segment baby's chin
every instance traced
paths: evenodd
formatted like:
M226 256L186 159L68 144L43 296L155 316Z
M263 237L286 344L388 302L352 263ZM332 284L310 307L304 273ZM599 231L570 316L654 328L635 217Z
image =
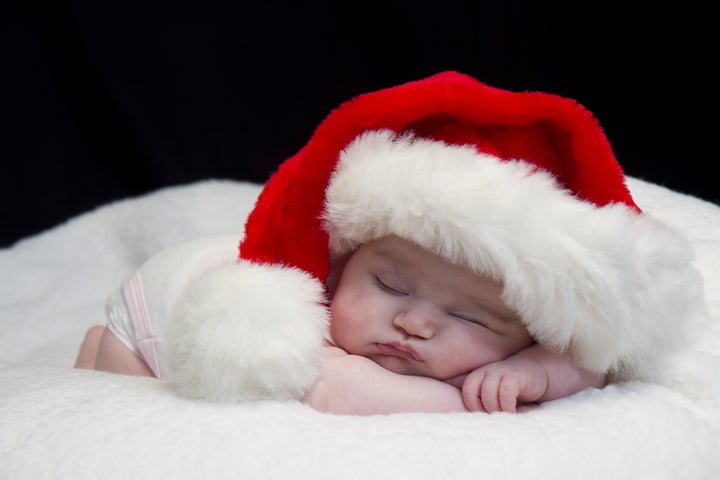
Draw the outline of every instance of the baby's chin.
M433 378L440 380L442 379L428 371L424 363L405 359L389 355L378 355L371 355L369 358L382 367L392 372L402 375L408 375L421 376Z

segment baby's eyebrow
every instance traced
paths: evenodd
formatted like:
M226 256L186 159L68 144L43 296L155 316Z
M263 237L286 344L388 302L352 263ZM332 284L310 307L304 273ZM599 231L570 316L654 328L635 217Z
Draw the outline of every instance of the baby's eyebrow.
M455 297L467 308L472 309L481 310L504 322L510 323L519 320L519 316L515 310L503 302L497 297L486 290L482 293L476 290L475 287L468 286L460 291L455 293L459 296Z
M397 252L391 251L381 248L373 251L373 255L387 262L404 267L410 267L414 265L410 258L406 255L400 254Z
M499 306L476 296L470 296L468 297L471 307L482 310L486 312L504 323L512 323L520 320L519 315L510 307L504 304Z
M490 316L504 323L509 323L514 320L514 316L508 312L508 313L499 310L493 306L489 306L486 302L479 301L476 299L471 299L470 309L476 311L481 311Z

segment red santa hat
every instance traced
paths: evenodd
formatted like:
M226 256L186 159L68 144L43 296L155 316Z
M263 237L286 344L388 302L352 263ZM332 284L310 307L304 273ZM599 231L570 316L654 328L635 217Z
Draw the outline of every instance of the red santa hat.
M366 242L390 234L401 236L455 263L503 281L503 301L516 310L536 341L552 350L568 352L585 368L623 378L641 377L661 354L681 338L685 323L701 306L699 274L691 267L692 249L682 236L640 211L627 188L623 173L599 124L587 110L573 100L538 92L512 92L494 88L456 72L444 72L422 80L358 96L337 108L321 123L305 147L281 165L267 183L247 221L237 264L210 289L240 300L226 307L229 323L248 326L233 334L252 338L257 348L244 357L241 351L224 358L222 351L205 367L191 355L180 388L192 396L232 399L301 397L313 382L322 354L321 343L329 320L322 297L334 258L344 256ZM217 349L211 330L199 323L186 332L187 349ZM236 364L216 374L216 366L231 357ZM194 329L203 329L201 343Z

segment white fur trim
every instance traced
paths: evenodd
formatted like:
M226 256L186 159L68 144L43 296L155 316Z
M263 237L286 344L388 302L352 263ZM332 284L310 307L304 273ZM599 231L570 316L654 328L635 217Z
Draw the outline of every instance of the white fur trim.
M169 335L173 386L184 396L220 401L238 401L301 398L315 381L323 353L322 341L327 334L328 316L322 284L299 269L240 262L211 269L194 280L182 294L173 313L172 330Z
M691 265L693 253L688 242L680 235L646 215L640 215L621 204L599 207L574 197L548 174L522 161L502 161L490 155L480 154L473 148L405 136L397 137L389 130L364 133L343 151L326 193L324 223L329 235L332 255L347 254L365 242L391 234L409 239L451 261L504 281L503 300L517 311L538 343L556 350L571 352L585 368L626 378L643 375L657 356L674 345L687 329L686 320L701 314L701 277Z

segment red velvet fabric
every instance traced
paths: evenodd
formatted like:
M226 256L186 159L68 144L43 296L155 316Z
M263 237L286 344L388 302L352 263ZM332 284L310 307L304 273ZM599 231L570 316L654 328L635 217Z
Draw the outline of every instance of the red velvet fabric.
M307 144L296 154L283 163L268 181L246 223L245 237L240 246L240 259L258 262L295 266L324 281L328 273L328 238L321 226L320 215L323 209L324 193L340 152L360 133L367 130L388 129L398 132L410 130L421 136L453 143L474 145L479 151L490 153L504 159L522 159L550 172L577 198L601 206L613 203L624 203L639 212L625 184L623 173L599 124L589 111L573 100L542 92L512 92L491 87L467 75L450 71L387 89L361 95L346 102L336 109L320 124Z

